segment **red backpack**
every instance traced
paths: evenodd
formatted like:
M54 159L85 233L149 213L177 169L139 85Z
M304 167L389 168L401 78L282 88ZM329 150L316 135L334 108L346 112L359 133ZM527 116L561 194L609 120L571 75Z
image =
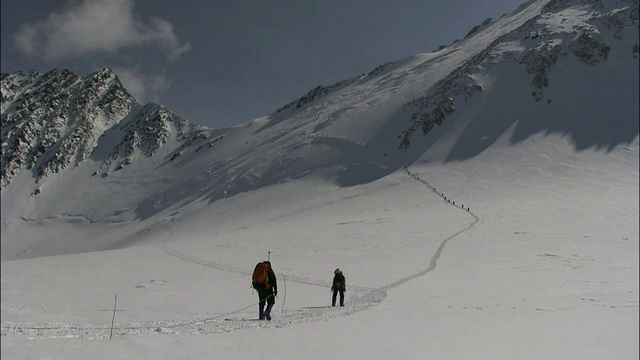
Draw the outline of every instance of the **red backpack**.
M255 266L252 278L252 285L255 289L259 286L263 286L267 289L270 289L269 278L270 263L265 261L259 263Z

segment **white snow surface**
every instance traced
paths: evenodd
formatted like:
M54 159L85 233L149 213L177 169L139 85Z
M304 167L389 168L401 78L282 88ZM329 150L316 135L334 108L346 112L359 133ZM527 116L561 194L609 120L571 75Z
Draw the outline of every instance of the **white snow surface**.
M556 136L540 136L503 152L491 151L476 161L443 166L417 165L364 186L341 190L306 181L267 188L256 194L229 199L230 219L243 212L242 219L221 230L207 226L211 217L225 216L216 212L165 227L163 243L115 250L2 262L2 356L11 359L126 359L138 358L171 359L324 359L334 357L353 359L426 358L479 359L528 359L551 358L574 359L632 359L638 357L638 141L610 153L590 151L575 155L558 148L571 146ZM272 322L244 321L239 319L256 317L256 294L248 287L253 264L265 258L268 250L279 280L279 292ZM334 267L340 267L346 273L348 288L345 308L319 307L330 305L330 283ZM110 325L117 293L117 302L113 337L110 342Z
M376 81L364 79L291 118L265 117L232 129L215 151L260 179L266 160L298 157L310 164L332 165L301 177L294 167L291 179L209 201L205 187L216 171L202 157L155 173L141 170L165 166L150 159L135 171L110 174L99 188L91 174L99 168L98 162L44 180L39 197L29 196L34 182L23 171L2 195L2 251L8 254L1 263L1 354L3 359L414 359L635 359L639 358L639 177L639 140L637 134L626 142L607 141L620 134L605 125L602 142L579 132L585 114L605 114L612 119L637 116L638 83L638 65L612 49L609 57L625 72L613 73L565 57L558 62L563 74L550 74L551 85L544 93L551 103L532 101L530 79L507 65L477 76L484 90L429 134L429 143L401 153L379 135L391 108L419 95L425 81L435 83L501 35L521 25L547 2L535 1L520 9L521 18L504 17L484 31L438 53L417 55L390 65L389 75ZM279 281L272 321L253 321L257 316L257 295L250 287L250 274L255 264L269 256ZM378 158L398 164L398 170L381 177L354 171L349 185L338 183L330 171L334 165L344 172ZM348 280L345 307L330 307L332 271L339 266ZM144 206L145 190L169 183L172 187ZM543 106L547 117L540 130L525 127L527 119L537 115ZM335 151L350 156L346 166L330 162ZM262 147L260 155L240 153L247 143ZM520 52L523 46L515 41L495 51ZM450 62L449 66L423 72L431 61ZM19 233L29 237L24 243L5 236ZM300 124L303 118L330 120ZM108 208L99 200L106 195L110 200ZM559 83L559 79L575 79L574 83ZM554 128L560 121L571 128ZM357 152L355 144L368 144Z

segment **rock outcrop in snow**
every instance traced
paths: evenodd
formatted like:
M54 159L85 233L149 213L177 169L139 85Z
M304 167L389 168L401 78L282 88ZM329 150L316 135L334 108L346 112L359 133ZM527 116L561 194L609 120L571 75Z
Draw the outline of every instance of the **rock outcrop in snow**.
M26 71L2 75L2 188L6 187L20 170L25 169L31 170L36 178L40 178L80 164L89 156L96 145L99 137L104 131L123 119L133 109L141 105L130 95L110 69L106 68L83 78L67 70L53 70L43 74L36 71Z
M179 141L186 141L196 129L204 129L173 113L163 105L153 104L142 105L126 90L111 69L105 68L84 78L67 70L53 70L46 73L31 70L2 75L2 188L7 187L20 170L29 170L37 180L53 173L78 166L90 157L99 144L100 139L111 133L117 133L117 137L104 160L104 174L135 162L137 158L153 156L173 136Z
M458 102L466 100L476 92L482 91L482 87L476 79L496 64L517 63L530 75L532 84L532 96L535 101L542 101L544 97L544 89L550 86L549 73L553 71L559 58L571 56L586 64L595 66L599 63L607 60L611 46L617 46L625 37L635 36L635 45L627 49L629 57L638 58L638 46L637 37L639 5L637 1L582 1L552 0L544 6L541 13L516 30L498 38L486 49L457 69L422 96L414 99L404 105L405 111L411 111L411 126L398 136L400 149L409 148L411 135L418 129L426 136L434 127L442 124L447 116L453 113ZM481 24L486 28L490 23L490 18ZM477 33L478 29L474 28L466 37Z

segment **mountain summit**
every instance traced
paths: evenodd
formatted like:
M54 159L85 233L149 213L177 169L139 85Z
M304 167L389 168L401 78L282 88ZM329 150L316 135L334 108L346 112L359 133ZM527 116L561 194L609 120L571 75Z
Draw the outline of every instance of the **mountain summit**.
M112 248L152 238L158 229L189 209L217 206L224 200L270 186L301 179L348 187L370 183L411 164L472 161L492 148L509 153L509 148L539 134L558 134L570 140L573 152L593 149L606 152L631 144L638 147L638 1L583 1L530 1L499 19L487 19L462 39L431 53L419 54L380 66L367 73L327 86L318 86L270 115L231 128L211 129L196 125L158 104L141 104L132 97L109 68L83 77L63 69L43 73L31 70L2 75L2 259Z

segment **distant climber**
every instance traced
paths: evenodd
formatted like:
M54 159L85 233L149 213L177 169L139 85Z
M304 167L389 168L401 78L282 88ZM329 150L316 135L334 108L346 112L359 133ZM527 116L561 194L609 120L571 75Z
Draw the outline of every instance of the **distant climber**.
M344 298L346 290L346 281L345 277L340 269L336 268L334 272L334 276L332 285L331 290L333 291L332 300L332 306L336 306L336 300L338 292L340 293L340 306L344 306Z
M259 298L259 320L271 320L271 310L275 302L275 298L277 295L277 281L276 276L271 266L270 261L264 261L259 263L255 266L252 278L252 287L257 290ZM265 302L266 304L266 310L265 307Z

